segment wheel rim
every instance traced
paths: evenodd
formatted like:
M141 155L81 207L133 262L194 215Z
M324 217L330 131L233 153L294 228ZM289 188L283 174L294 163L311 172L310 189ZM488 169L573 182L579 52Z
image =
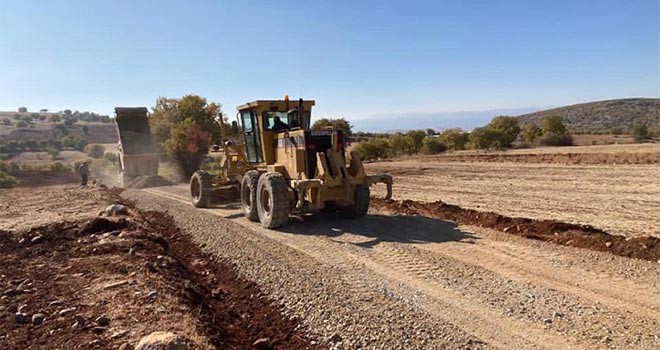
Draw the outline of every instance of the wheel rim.
M269 192L265 187L261 192L261 205L263 209L266 214L270 214L271 208L271 197Z
M200 190L200 185L199 180L196 179L192 182L191 187L191 194L193 198L198 199L200 198L201 191Z

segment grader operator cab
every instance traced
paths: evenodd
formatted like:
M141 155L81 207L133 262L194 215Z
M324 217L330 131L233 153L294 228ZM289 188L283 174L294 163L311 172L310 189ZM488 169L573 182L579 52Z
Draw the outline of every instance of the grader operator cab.
M214 176L205 171L198 171L192 176L190 186L193 204L197 207L208 207L214 193L235 189L239 191L244 214L250 221L260 222L264 228L277 228L286 224L291 213L309 213L324 210L338 212L345 217L356 218L364 216L368 210L370 202L370 184L386 183L388 200L392 194L392 176L385 174L367 175L359 156L353 151L347 157L345 147L346 141L342 130L310 130L311 110L316 102L310 100L293 102L285 100L259 100L239 106L237 115L245 142L239 144L228 142L224 144L220 173Z

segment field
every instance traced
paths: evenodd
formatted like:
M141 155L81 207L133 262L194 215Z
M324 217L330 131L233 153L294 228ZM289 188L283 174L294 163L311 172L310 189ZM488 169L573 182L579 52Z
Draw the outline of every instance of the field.
M37 345L49 339L65 347L67 339L76 339L74 344L133 345L146 333L167 328L186 337L195 348L263 348L253 345L264 339L275 349L656 349L660 344L660 182L660 149L657 144L528 149L489 153L463 152L366 164L368 172L387 172L395 176L394 200L382 200L383 188L374 187L369 214L360 220L342 219L335 214L294 215L287 226L270 231L244 218L239 202L222 202L204 210L191 206L188 184L119 191L63 185L0 191L4 206L0 208L0 266L20 266L0 271L10 278L5 287L22 293L9 292L0 310L8 310L0 328L0 346ZM99 213L108 202L126 203L131 209L125 223L109 225ZM85 331L64 327L79 315L89 321L108 314L111 325L99 330L95 320ZM45 325L21 325L13 321L14 313L45 313ZM96 288L104 281L136 281L88 297L76 291ZM77 312L59 317L63 307L50 307L44 300L59 299ZM44 241L59 255L73 258L51 263ZM72 281L51 276L66 276L83 274ZM28 278L31 284L29 293L20 288ZM131 327L131 317L141 322ZM90 234L90 225L100 228Z
M549 164L538 160L548 156L560 159L558 155L571 152L579 157L598 157L621 153L621 148L627 152L629 157L653 150L660 153L658 145L653 145L601 147L594 150L584 147L552 149L552 153L541 154L543 149L514 151L503 154L489 154L489 161L473 161L485 156L472 154L450 155L446 157L424 158L367 164L367 170L374 172L387 172L395 176L395 197L399 199L409 199L427 202L439 200L464 207L485 211L493 211L510 216L560 220L575 223L592 225L612 233L630 236L653 235L660 237L660 164L609 164L599 165ZM520 157L514 162L494 161L500 157L514 157ZM384 189L377 189L376 194L382 194Z

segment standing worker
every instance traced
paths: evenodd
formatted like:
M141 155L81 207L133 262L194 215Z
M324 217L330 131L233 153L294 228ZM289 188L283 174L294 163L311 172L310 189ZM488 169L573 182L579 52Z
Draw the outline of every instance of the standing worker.
M89 174L89 169L87 161L83 161L80 165L78 169L78 171L81 177L81 184L83 187L87 185L87 182Z

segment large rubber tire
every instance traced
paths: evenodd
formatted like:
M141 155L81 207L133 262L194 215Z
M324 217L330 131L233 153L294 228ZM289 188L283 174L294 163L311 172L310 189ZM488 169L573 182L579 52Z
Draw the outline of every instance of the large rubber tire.
M198 208L205 208L209 207L212 188L212 178L210 174L205 171L199 170L194 173L191 178L190 183L190 188L192 200L193 205Z
M257 189L260 175L259 171L254 170L249 171L243 176L241 184L241 203L244 213L248 220L255 222L259 221L258 207L257 203Z
M290 210L290 205L286 181L280 173L266 173L261 175L258 182L257 191L258 214L262 227L270 229L274 229L285 225L288 221Z
M360 218L366 215L368 211L370 203L370 192L369 187L360 185L355 187L354 196L354 204L349 206L344 206L340 208L340 213L343 217L350 218Z

